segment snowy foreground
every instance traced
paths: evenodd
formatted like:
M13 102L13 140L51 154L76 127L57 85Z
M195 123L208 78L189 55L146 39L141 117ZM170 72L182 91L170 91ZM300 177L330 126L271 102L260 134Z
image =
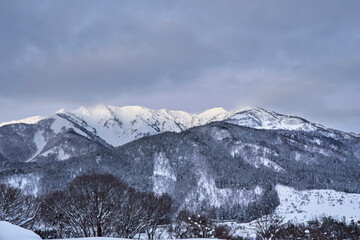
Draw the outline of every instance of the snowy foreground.
M38 235L31 231L12 224L4 221L0 221L0 240L41 240L41 239Z
M120 238L116 238L100 237L94 237L90 238L81 238L65 239L61 239L64 240L130 240L128 239ZM209 238L193 238L191 239L187 239L190 240L209 240Z
M31 231L12 224L4 221L0 221L0 240L41 240L41 239L38 235ZM95 237L93 238L86 238L62 239L65 240L125 240L127 239L121 238L117 238L99 237ZM207 240L203 238L202 238L202 240ZM195 240L197 239L192 239Z
M90 238L81 238L65 239L61 239L64 240L130 240L128 239L120 238L116 238L100 237L94 237ZM191 239L188 240L207 240L206 238L202 238L196 239L198 238L195 238Z

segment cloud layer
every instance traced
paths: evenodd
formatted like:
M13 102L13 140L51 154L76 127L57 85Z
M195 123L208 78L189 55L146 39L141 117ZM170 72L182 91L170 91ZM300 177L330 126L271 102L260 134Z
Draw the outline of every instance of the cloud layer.
M102 103L120 106L127 105L140 105L152 108L167 108L197 112L213 107L222 106L229 109L250 105L260 106L284 113L299 115L328 126L348 131L360 132L360 79L360 29L357 25L360 21L360 2L356 1L205 1L89 1L50 0L28 1L16 1L0 2L0 82L0 122L39 114L47 115L63 107L70 109L83 105Z

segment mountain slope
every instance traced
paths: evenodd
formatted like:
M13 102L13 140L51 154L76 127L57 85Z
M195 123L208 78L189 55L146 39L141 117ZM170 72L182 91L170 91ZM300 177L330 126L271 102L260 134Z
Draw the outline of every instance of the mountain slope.
M27 189L37 187L40 193L51 191L60 188L77 175L90 172L108 172L118 175L132 186L143 191L153 191L158 194L169 193L180 207L200 211L208 211L220 218L247 221L259 216L259 214L275 209L279 202L275 186L280 184L300 189L333 189L338 191L360 193L360 159L357 151L360 146L360 138L339 135L336 139L326 136L320 131L299 131L256 129L236 125L224 122L214 122L177 133L168 132L139 139L116 148L103 150L63 161L45 164L35 163L25 163L21 165L8 165L2 172L4 182L9 182L17 175L19 179L39 179L34 186L21 186ZM34 181L27 180L28 185Z
M235 112L230 116L224 120L227 122L239 125L260 129L271 129L292 130L313 131L319 128L325 128L321 126L311 123L308 121L299 117L291 116L280 114L260 108L256 107L257 108L246 108L239 111Z
M247 108L237 111L229 112L221 108L214 108L199 114L192 114L181 111L156 110L135 106L119 107L103 105L99 105L89 108L82 107L72 112L61 111L52 116L42 119L38 117L12 123L4 123L0 129L0 159L19 162L34 161L46 161L63 160L99 149L117 147L137 139L169 131L174 132L180 132L187 129L216 121L222 121L238 125L259 129L302 131L319 131L325 136L334 138L343 137L348 137L352 135L338 131L329 129L320 125L311 123L299 117L288 116L258 108ZM75 139L81 139L79 147L76 143ZM76 133L69 136L69 132ZM87 143L90 147L86 150Z
M94 136L87 134L80 130L75 125L58 115L54 116L49 118L46 118L34 124L27 124L21 123L6 125L0 128L0 155L4 158L6 162L22 162L64 160L73 156L78 156L93 151L99 150L108 146L103 140Z

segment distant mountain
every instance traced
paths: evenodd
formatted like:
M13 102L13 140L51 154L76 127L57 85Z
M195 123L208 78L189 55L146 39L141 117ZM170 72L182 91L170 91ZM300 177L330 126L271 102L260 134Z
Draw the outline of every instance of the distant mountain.
M222 121L238 125L259 129L287 130L302 131L321 131L325 134L332 134L334 138L338 135L349 135L349 134L331 130L298 117L288 116L258 108L248 108L233 112L229 112L221 108L214 108L199 114L192 114L182 111L156 110L135 106L119 107L104 105L99 105L89 108L82 107L72 112L62 110L51 116L45 118L37 117L0 124L0 160L10 162L27 162L63 160L105 148L117 147L140 138L166 132L180 132L187 129L216 121Z

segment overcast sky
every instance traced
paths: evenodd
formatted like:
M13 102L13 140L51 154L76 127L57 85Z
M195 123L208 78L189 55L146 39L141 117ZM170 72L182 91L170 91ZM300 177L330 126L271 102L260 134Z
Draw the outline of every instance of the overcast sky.
M52 0L1 0L0 8L0 122L24 118L35 115L48 116L60 109L73 110L83 105L90 106L100 103L118 106L137 105L155 109L183 110L196 113L212 107L223 107L228 110L249 106L257 106L285 114L297 115L326 126L360 133L360 1L313 1L260 1L194 0L134 1L104 0L98 1Z

